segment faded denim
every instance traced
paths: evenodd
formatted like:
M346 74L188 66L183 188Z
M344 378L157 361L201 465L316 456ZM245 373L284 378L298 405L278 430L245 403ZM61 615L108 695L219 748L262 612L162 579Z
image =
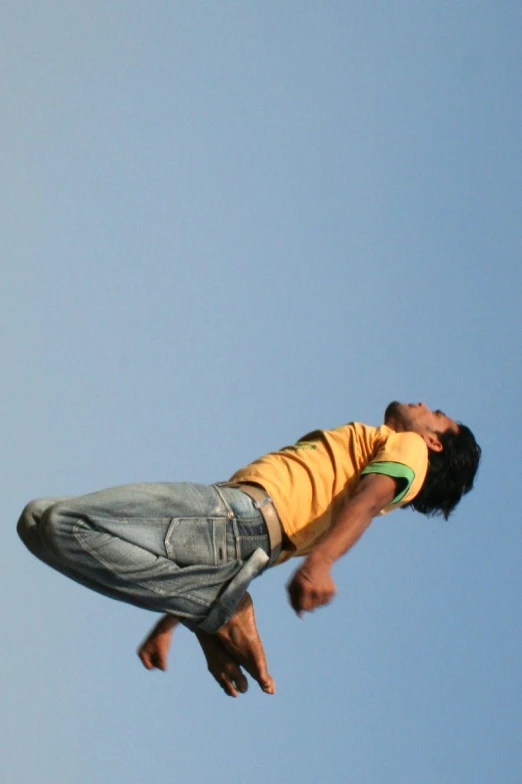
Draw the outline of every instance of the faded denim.
M252 499L236 488L183 483L164 483L121 486L78 497L36 500L27 505L18 522L18 533L30 551L43 562L81 584L109 597L147 609L177 616L187 627L214 633L233 615L250 582L268 566L270 551L269 538L263 518Z

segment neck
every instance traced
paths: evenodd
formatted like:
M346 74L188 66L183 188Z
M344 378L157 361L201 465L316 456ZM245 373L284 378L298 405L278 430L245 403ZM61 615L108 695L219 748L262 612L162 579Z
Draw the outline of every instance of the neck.
M384 423L387 427L396 432L405 432L405 430L401 423L394 418L389 418Z

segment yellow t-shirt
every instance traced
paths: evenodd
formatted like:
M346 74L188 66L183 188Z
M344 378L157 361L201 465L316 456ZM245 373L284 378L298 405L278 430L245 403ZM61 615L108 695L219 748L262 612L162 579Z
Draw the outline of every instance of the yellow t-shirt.
M399 487L398 494L382 514L409 503L421 489L428 468L428 453L425 441L413 432L397 433L384 425L377 428L358 423L350 423L333 430L319 430L306 435L294 445L265 455L234 474L230 481L255 483L262 486L271 498L278 512L284 531L295 549L287 557L308 554L317 540L329 527L339 509L354 493L362 475L369 473L382 473L397 479Z

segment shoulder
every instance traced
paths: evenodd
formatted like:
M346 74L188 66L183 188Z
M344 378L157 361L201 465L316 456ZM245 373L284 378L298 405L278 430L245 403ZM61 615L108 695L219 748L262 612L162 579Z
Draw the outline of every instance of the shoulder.
M422 437L416 433L412 432L396 432L386 427L386 445L392 448L400 448L427 454L427 447L426 443Z
M386 428L387 432L379 447L380 459L387 459L397 461L409 465L413 468L422 469L427 469L428 461L428 448L423 438L418 434L411 432L403 432L397 433Z
M428 467L428 449L423 437L411 432L397 433L383 425L376 444L376 448L370 461L362 471L362 475L374 473L381 473L395 478L399 483L401 490L387 511L399 504L404 505L417 495L424 481Z

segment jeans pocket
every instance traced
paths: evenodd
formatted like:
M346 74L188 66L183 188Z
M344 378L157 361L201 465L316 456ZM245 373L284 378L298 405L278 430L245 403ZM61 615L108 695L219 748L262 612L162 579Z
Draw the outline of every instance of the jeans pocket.
M172 519L165 538L165 546L168 557L180 566L205 565L219 566L227 562L226 531L226 518L177 517Z

